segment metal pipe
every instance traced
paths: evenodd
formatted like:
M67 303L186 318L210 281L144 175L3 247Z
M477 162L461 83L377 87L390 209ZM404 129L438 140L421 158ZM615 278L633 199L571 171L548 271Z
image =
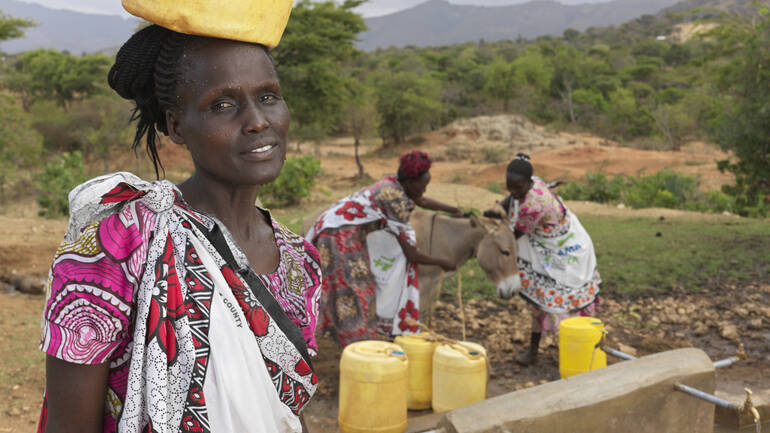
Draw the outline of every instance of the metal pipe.
M615 349L607 347L603 347L602 350L603 350L607 353L618 358L626 360L633 360L638 359L634 356Z
M743 409L743 405L725 400L715 396L685 385L676 383L678 384L674 384L675 389L701 399L717 405L723 407L733 409L740 411Z
M713 362L714 369L715 368L721 368L729 366L736 362L741 360L742 358L738 356L734 356L732 357L731 357Z

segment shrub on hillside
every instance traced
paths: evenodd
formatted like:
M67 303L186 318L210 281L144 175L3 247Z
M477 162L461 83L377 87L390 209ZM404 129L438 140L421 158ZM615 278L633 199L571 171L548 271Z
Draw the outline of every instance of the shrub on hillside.
M67 216L69 207L68 194L73 188L85 180L83 158L80 150L70 153L65 151L47 164L38 178L37 185L40 191L37 200L41 208L39 215L51 218L61 216Z
M315 178L322 173L319 160L309 155L296 158L288 158L285 163L280 174L277 179L270 183L261 187L260 192L260 197L265 206L270 207L280 207L298 204L302 198L307 197L310 193L310 189L315 183Z
M558 192L564 199L571 200L579 200L599 202L602 203L615 202L620 200L624 191L628 187L623 177L617 176L610 180L602 170L597 172L588 172L586 176L586 184L573 183L569 183L561 187Z
M699 190L699 178L689 176L664 169L652 175L635 177L616 176L610 181L602 171L587 173L586 181L581 183L569 183L559 188L559 195L566 200L579 200L606 203L623 203L634 208L643 208L654 207L680 209L702 212L727 212L736 213L743 212L746 216L759 217L770 214L770 202L761 199L748 208L733 197L720 191L712 190L705 193Z
M674 208L686 208L685 203L699 200L698 179L693 177L677 173L670 170L664 169L653 175L629 179L632 185L629 189L625 200L627 204L635 208L653 207Z

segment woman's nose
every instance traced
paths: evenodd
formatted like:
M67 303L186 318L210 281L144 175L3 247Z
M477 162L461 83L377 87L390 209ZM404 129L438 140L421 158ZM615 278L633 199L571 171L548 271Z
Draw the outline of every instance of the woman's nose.
M243 130L244 134L247 134L255 132L260 132L266 129L270 126L270 122L259 104L249 103L245 109L244 118L245 118Z

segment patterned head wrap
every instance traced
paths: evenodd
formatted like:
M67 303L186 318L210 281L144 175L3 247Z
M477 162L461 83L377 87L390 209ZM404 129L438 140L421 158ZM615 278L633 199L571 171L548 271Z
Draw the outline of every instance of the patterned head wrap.
M432 160L427 153L420 151L412 151L412 152L402 155L399 159L398 179L407 180L412 179L416 179L429 170L432 164Z

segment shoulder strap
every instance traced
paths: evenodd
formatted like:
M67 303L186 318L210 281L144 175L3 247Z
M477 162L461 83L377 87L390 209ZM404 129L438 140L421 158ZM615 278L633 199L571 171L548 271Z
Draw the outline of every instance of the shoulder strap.
M190 219L206 237L223 259L232 269L237 271L240 276L271 317L298 350L305 361L312 367L312 361L307 349L307 345L299 328L291 321L273 296L253 270L249 267L241 269L236 261L218 224L214 224L213 229L210 231L198 221Z

